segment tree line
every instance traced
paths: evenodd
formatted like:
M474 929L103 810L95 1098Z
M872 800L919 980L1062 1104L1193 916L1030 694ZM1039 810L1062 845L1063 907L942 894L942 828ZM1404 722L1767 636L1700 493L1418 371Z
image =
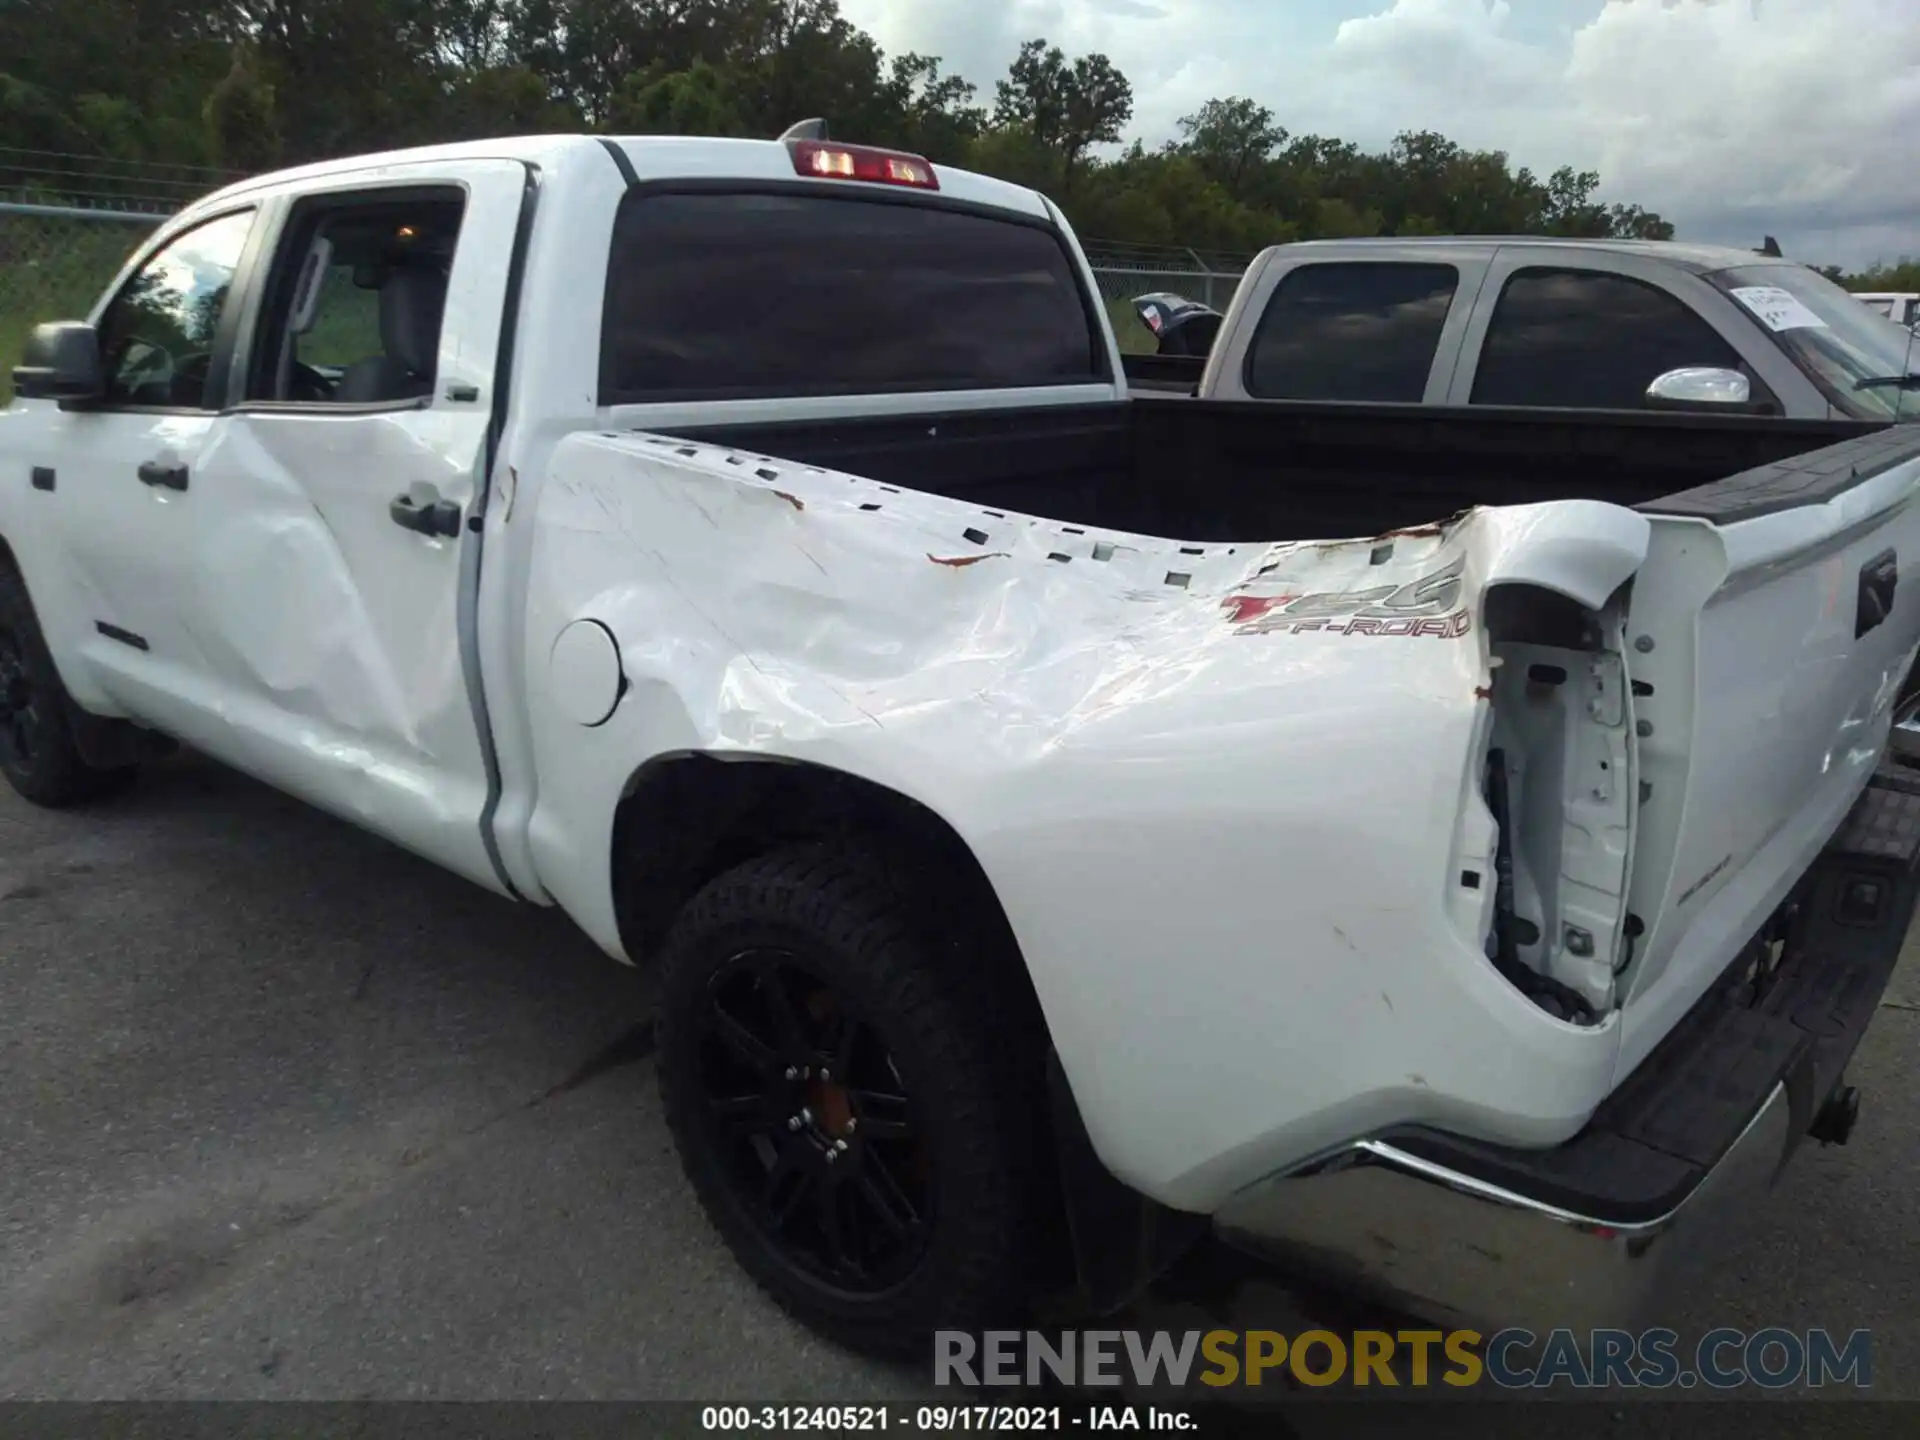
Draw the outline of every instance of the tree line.
M1877 263L1860 272L1848 274L1835 267L1818 267L1830 278L1852 290L1870 292L1920 293L1920 259L1903 257L1898 261Z
M834 136L897 147L1044 190L1058 200L1084 237L1240 253L1292 239L1489 232L1671 239L1674 226L1644 207L1597 200L1599 175L1566 165L1542 177L1498 151L1470 150L1433 131L1401 133L1383 153L1323 135L1290 133L1272 109L1242 96L1210 100L1179 122L1179 137L1153 149L1137 140L1115 152L1134 114L1130 81L1104 54L1070 56L1044 39L1029 40L987 93L928 54L887 54L829 0L0 0L0 148L248 172L328 156L440 141L558 130L772 137L800 118L826 117Z

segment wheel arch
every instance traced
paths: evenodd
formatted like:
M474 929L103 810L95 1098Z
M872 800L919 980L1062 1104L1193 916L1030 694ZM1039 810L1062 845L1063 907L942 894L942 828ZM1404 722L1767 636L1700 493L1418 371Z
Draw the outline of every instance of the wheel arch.
M1044 1114L1046 1139L1058 1169L1051 1181L1063 1226L1061 1259L1084 1302L1105 1314L1126 1303L1199 1237L1203 1219L1166 1210L1118 1181L1094 1153L1012 926L988 875L964 837L934 808L883 783L815 762L760 755L739 757L689 749L660 755L635 768L624 786L614 819L610 859L612 892L622 946L636 961L657 948L684 904L712 879L749 860L793 844L836 839L877 847L886 861L934 868L952 923L940 922L945 933L982 940L980 978L994 1015L1030 1051L1033 1102Z
M880 843L890 859L936 866L960 924L985 940L981 980L992 998L1012 1002L1014 1013L997 1010L1030 1048L1034 1104L1042 1109L1055 1165L1065 1279L1096 1313L1112 1313L1137 1295L1205 1232L1204 1218L1168 1210L1120 1182L1096 1155L1056 1050L1023 954L992 882L964 837L932 807L887 785L819 763L764 756L737 757L683 750L649 759L628 777L615 817L611 858L614 905L623 946L636 960L657 946L683 904L710 880L754 856L794 843L833 838Z
M748 859L793 844L822 840L884 846L937 873L939 889L952 896L1001 964L1011 964L1026 998L1039 1007L1009 918L975 852L949 821L930 806L884 783L816 762L764 755L736 756L684 749L652 757L633 771L624 784L614 817L609 860L611 893L623 948L636 959L656 948L685 902L710 880Z

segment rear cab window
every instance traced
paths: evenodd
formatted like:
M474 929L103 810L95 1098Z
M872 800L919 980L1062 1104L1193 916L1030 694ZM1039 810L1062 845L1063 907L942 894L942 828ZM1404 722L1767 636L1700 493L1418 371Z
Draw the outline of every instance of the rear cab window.
M1444 327L1461 279L1452 264L1375 261L1308 263L1291 270L1280 280L1260 318L1245 361L1243 381L1247 394L1260 399L1418 403L1423 400Z
M1111 382L1105 341L1077 268L1057 231L1040 220L953 202L785 186L738 191L677 190L670 187L629 190L615 218L605 305L599 387L602 406L659 401L1010 389Z

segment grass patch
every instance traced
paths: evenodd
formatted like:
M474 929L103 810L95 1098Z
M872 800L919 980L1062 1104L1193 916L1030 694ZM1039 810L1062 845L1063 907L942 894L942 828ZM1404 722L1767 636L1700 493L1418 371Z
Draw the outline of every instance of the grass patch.
M1113 329L1121 351L1128 354L1157 354L1158 340L1139 317L1129 300L1108 298L1105 303L1108 320Z
M12 401L11 375L33 326L44 321L83 318L134 248L147 236L147 228L127 222L83 220L0 214L0 406Z

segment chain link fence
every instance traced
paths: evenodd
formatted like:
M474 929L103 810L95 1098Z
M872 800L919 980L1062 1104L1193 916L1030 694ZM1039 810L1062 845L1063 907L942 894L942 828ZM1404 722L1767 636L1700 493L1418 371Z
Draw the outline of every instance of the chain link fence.
M164 216L66 206L39 205L0 201L0 406L12 401L11 375L32 326L45 320L77 318L86 314L123 263Z
M85 314L134 248L186 197L153 194L86 193L55 204L41 198L4 198L22 194L20 187L0 187L0 406L11 401L11 373L31 326L44 320L74 318ZM1153 354L1157 342L1132 308L1132 299L1147 293L1172 292L1225 311L1245 269L1246 258L1168 247L1151 247L1090 240L1085 243L1105 307L1124 351Z
M74 318L86 313L127 257L162 220L196 197L240 177L237 173L199 166L0 146L0 406L11 400L11 373L31 326L44 320Z
M1096 240L1082 241L1113 327L1123 352L1154 353L1158 343L1132 307L1133 299L1144 294L1173 293L1224 312L1230 303L1251 257L1198 251L1183 248L1139 245Z

